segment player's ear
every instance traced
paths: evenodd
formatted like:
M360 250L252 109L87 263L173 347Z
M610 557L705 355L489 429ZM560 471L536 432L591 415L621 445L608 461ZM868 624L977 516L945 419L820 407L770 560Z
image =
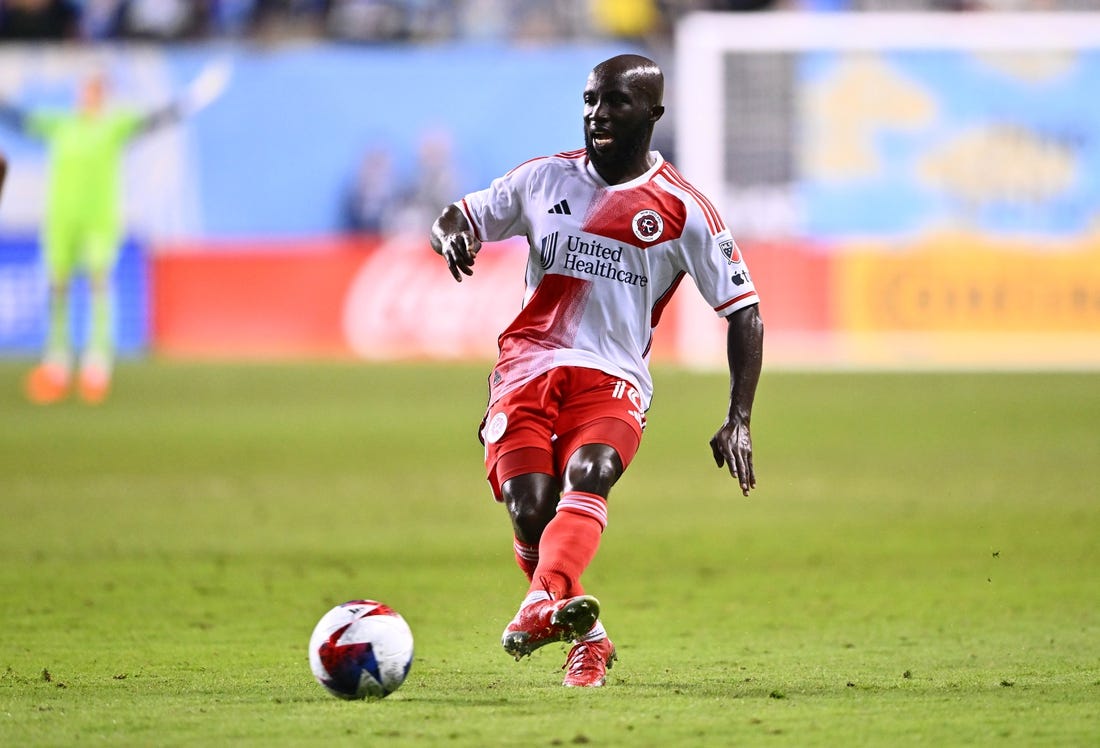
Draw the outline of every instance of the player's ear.
M653 122L655 122L660 119L663 115L665 111L665 107L662 105L654 105L651 109L650 113L650 117Z

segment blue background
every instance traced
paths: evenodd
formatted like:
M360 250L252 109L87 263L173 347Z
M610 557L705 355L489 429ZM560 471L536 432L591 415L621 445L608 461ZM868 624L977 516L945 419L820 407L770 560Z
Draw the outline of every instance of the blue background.
M937 108L930 123L915 129L872 128L872 142L881 170L865 179L851 180L800 178L799 185L807 212L807 234L820 237L913 235L935 224L964 222L975 229L993 234L1075 235L1087 231L1100 213L1100 51L1079 52L1064 74L1035 81L1009 75L969 53L940 50L932 52L894 52L877 58L898 76L921 88ZM1076 163L1075 181L1062 193L1045 200L1033 202L994 200L970 206L915 179L919 160L971 129L1009 127L1027 131L1033 138L1070 150ZM802 85L813 85L830 75L843 60L843 53L823 52L801 56L800 73Z
M33 236L0 238L0 325L0 352L39 354L46 334L48 287L44 269L39 261L37 238ZM129 240L124 243L112 277L116 294L115 321L117 352L123 355L141 352L148 346L150 334L149 266L145 251L135 241ZM71 318L73 340L78 351L87 338L88 298L86 279L81 276L74 284Z
M413 169L418 141L424 133L442 127L452 135L462 192L487 186L488 181L531 157L582 147L581 94L589 70L597 62L622 50L605 47L517 49L457 45L422 49L372 49L329 47L236 55L234 77L225 97L194 119L205 235L213 236L302 235L321 233L339 228L339 207L362 153L378 146L392 153L398 173L405 176ZM206 55L177 55L181 82L193 76Z

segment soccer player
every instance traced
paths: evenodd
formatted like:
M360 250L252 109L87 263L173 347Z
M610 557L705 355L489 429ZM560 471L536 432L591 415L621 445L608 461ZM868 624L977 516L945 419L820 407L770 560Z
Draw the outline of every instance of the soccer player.
M758 310L758 297L740 251L713 205L650 146L654 126L663 114L663 73L653 61L637 55L618 55L599 64L590 73L583 94L584 149L529 160L443 210L431 228L431 246L445 261L456 282L472 274L481 243L525 234L530 246L523 308L499 338L499 358L489 378L489 404L480 430L489 484L512 517L514 558L529 580L528 593L501 637L504 650L518 659L553 641L573 641L565 667L564 686L601 687L616 654L599 617L599 600L585 593L579 578L594 557L607 522L609 493L638 450L653 389L648 362L653 330L682 278L689 274L717 314L728 320L727 347L730 374L729 411L710 443L717 466L726 465L746 496L756 485L749 423L762 362L763 326Z
M194 113L219 96L227 81L228 71L222 64L207 68L177 101L148 114L107 107L107 78L101 70L93 70L80 83L75 111L25 111L0 101L0 118L24 133L47 142L51 162L44 222L41 233L44 261L50 285L47 340L41 363L31 371L25 382L26 395L34 403L47 404L62 400L69 391L73 361L69 314L73 276L81 272L88 274L90 297L90 326L87 344L80 361L79 391L85 401L95 404L105 400L110 386L114 352L113 298L110 282L123 234L121 203L120 174L125 146L135 138Z

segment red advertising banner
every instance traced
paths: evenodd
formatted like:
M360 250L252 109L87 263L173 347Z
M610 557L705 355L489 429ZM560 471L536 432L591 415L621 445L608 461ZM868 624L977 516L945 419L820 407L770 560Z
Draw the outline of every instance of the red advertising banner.
M387 242L332 239L280 244L184 245L158 247L153 262L153 347L167 355L239 357L312 355L355 356L373 360L493 360L496 354L496 338L520 309L528 247L523 240L484 245L473 275L456 284L438 256L416 239L397 239ZM829 328L828 256L800 245L775 243L744 248L760 293L769 334L782 336L783 331L821 331ZM653 359L713 364L725 362L723 322L686 283L665 312L653 346Z
M179 245L158 247L152 261L152 346L158 353L189 357L281 357L305 355L339 356L351 353L342 333L344 301L355 273L378 242L343 240L321 240L304 242L219 245Z
M765 365L783 367L832 365L837 355L832 335L835 328L834 273L834 258L828 249L808 242L745 242L740 245L760 298L760 309L765 325ZM672 339L672 349L667 358L677 363L708 368L724 368L726 364L724 321L720 320L694 289L684 290L690 283L684 283L670 307L674 318L661 324L675 327L666 332Z
M494 359L497 336L516 315L522 301L527 250L525 241L484 245L477 258L474 274L457 284L441 259L423 242L393 240L368 256L357 269L343 301L342 332L349 349L359 357L369 359Z
M485 245L478 257L474 275L457 283L426 243L406 238L387 241L328 239L283 244L183 245L157 247L152 267L153 347L160 354L196 357L352 356L372 360L424 359L461 360L496 358L496 337L513 319L523 299L527 247L523 240ZM830 328L829 256L813 247L776 243L743 247L760 293L769 335L820 333ZM724 324L688 284L684 284L664 314L653 344L653 360L724 365Z

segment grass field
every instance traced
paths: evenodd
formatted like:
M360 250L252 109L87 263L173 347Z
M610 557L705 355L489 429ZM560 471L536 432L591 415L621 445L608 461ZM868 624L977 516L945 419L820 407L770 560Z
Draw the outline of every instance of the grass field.
M0 363L0 745L373 745L514 746L1100 745L1100 377L1094 374L764 374L754 422L759 489L746 500L711 460L707 443L724 408L724 376L659 369L646 440L633 467L612 493L610 526L585 583L600 599L621 659L602 691L561 689L562 648L549 647L516 664L499 649L499 634L524 593L504 512L489 499L474 433L484 396L485 366L245 365L123 364L112 401L96 410L72 402L44 410L23 403L17 390L26 362ZM405 687L382 702L341 702L313 682L304 651L313 623L333 604L359 596L380 598L402 611L417 635L417 659Z

